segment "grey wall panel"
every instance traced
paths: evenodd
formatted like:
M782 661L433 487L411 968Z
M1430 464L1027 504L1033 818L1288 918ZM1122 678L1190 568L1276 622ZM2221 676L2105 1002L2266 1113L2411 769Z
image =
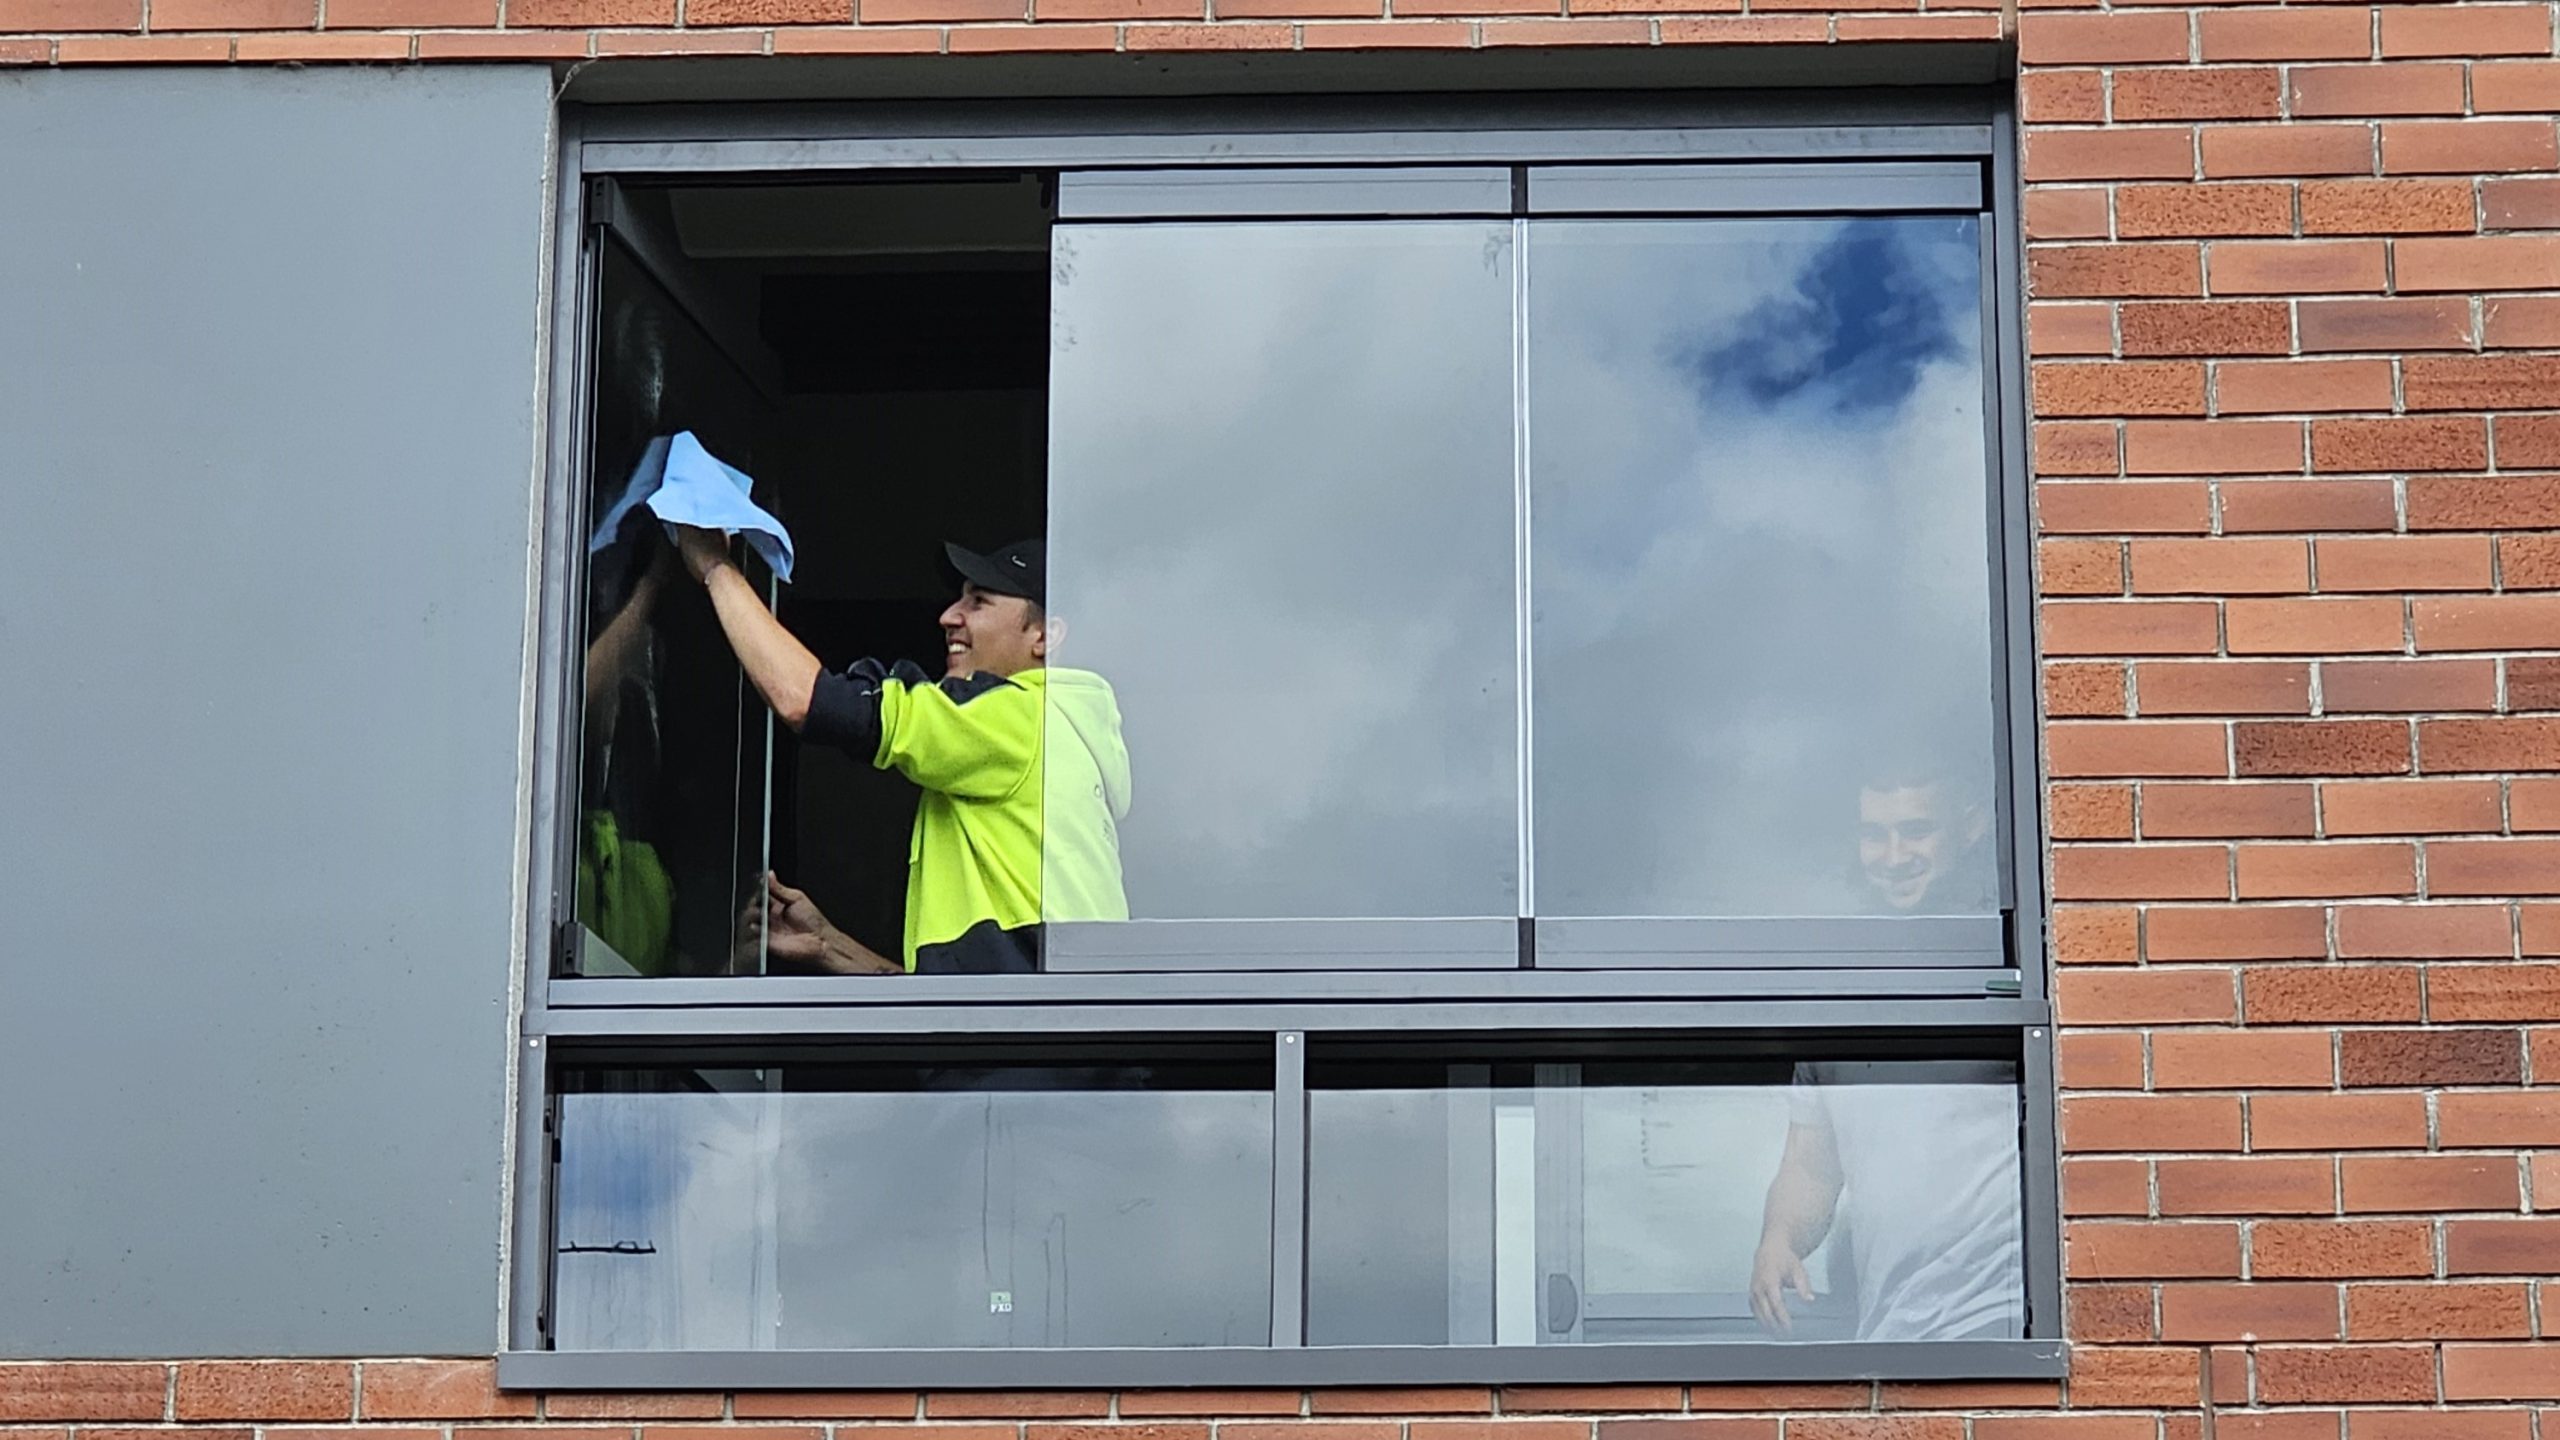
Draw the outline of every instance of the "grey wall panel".
M9 545L0 573L0 1206L0 1356L487 1353L496 1348L528 528L536 464L549 75L530 67L400 71L27 73L0 80L0 493Z

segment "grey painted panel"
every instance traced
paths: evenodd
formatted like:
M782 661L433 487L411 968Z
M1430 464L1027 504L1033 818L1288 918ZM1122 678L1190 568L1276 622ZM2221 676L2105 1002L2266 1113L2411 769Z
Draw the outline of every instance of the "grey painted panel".
M497 1347L518 771L546 191L547 70L473 67L430 71L42 72L0 77L0 304L10 339L0 403L12 560L0 569L0 797L0 962L9 978L0 1025L0 1212L0 1355L491 1353Z

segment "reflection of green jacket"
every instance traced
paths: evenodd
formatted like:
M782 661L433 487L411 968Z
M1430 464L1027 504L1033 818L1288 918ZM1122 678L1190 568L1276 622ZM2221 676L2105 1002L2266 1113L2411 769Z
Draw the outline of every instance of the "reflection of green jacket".
M1089 671L1032 669L1008 678L985 674L934 681L909 662L888 670L866 661L818 680L803 731L805 739L842 748L910 778L924 790L910 845L903 960L910 971L953 973L1019 972L1037 969L1042 921L1126 919L1116 828L1129 807L1130 779L1116 699L1107 682Z

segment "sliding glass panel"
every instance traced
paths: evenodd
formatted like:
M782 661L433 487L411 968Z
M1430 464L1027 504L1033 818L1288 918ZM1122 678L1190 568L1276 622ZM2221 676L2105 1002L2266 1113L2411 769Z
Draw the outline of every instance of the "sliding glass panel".
M1969 216L1810 220L1540 221L1528 225L1536 912L1547 917L1990 915L1998 903L1988 451L1985 437L1979 220Z
M1054 239L1049 596L1058 634L1048 686L1045 913L1054 921L1498 917L1491 942L1513 948L1518 852L1511 228L1506 222L1262 223L1060 225ZM1245 941L1230 953L1252 968L1288 963L1296 942ZM1150 966L1216 963L1154 945Z
M1309 1344L1442 1344L1971 1339L2019 1337L2024 1323L2019 1073L2013 1060L1610 1058L1417 1060L1315 1052L1309 1067Z
M559 1349L670 1349L1257 1346L1270 1342L1272 1159L1271 1067L1266 1048L1258 1062L889 1065L578 1072L560 1099L555 1337Z
M690 430L711 454L750 473L766 403L752 382L618 240L602 237L592 456L587 492L588 542L580 809L575 832L575 914L585 931L573 968L590 975L712 974L759 970L761 953L737 943L737 918L765 861L764 785L770 726L699 588L689 579L655 516L638 502L655 489L672 435ZM751 554L743 562L760 585L768 578Z

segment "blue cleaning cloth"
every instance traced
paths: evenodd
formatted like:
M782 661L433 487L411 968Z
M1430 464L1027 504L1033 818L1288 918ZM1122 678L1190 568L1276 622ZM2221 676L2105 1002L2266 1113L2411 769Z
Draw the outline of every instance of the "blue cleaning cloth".
M643 504L662 521L745 535L749 544L779 579L790 581L795 547L785 526L749 498L753 482L749 476L712 456L689 430L652 439L621 493L600 522L590 540L590 554L612 545L632 511Z

